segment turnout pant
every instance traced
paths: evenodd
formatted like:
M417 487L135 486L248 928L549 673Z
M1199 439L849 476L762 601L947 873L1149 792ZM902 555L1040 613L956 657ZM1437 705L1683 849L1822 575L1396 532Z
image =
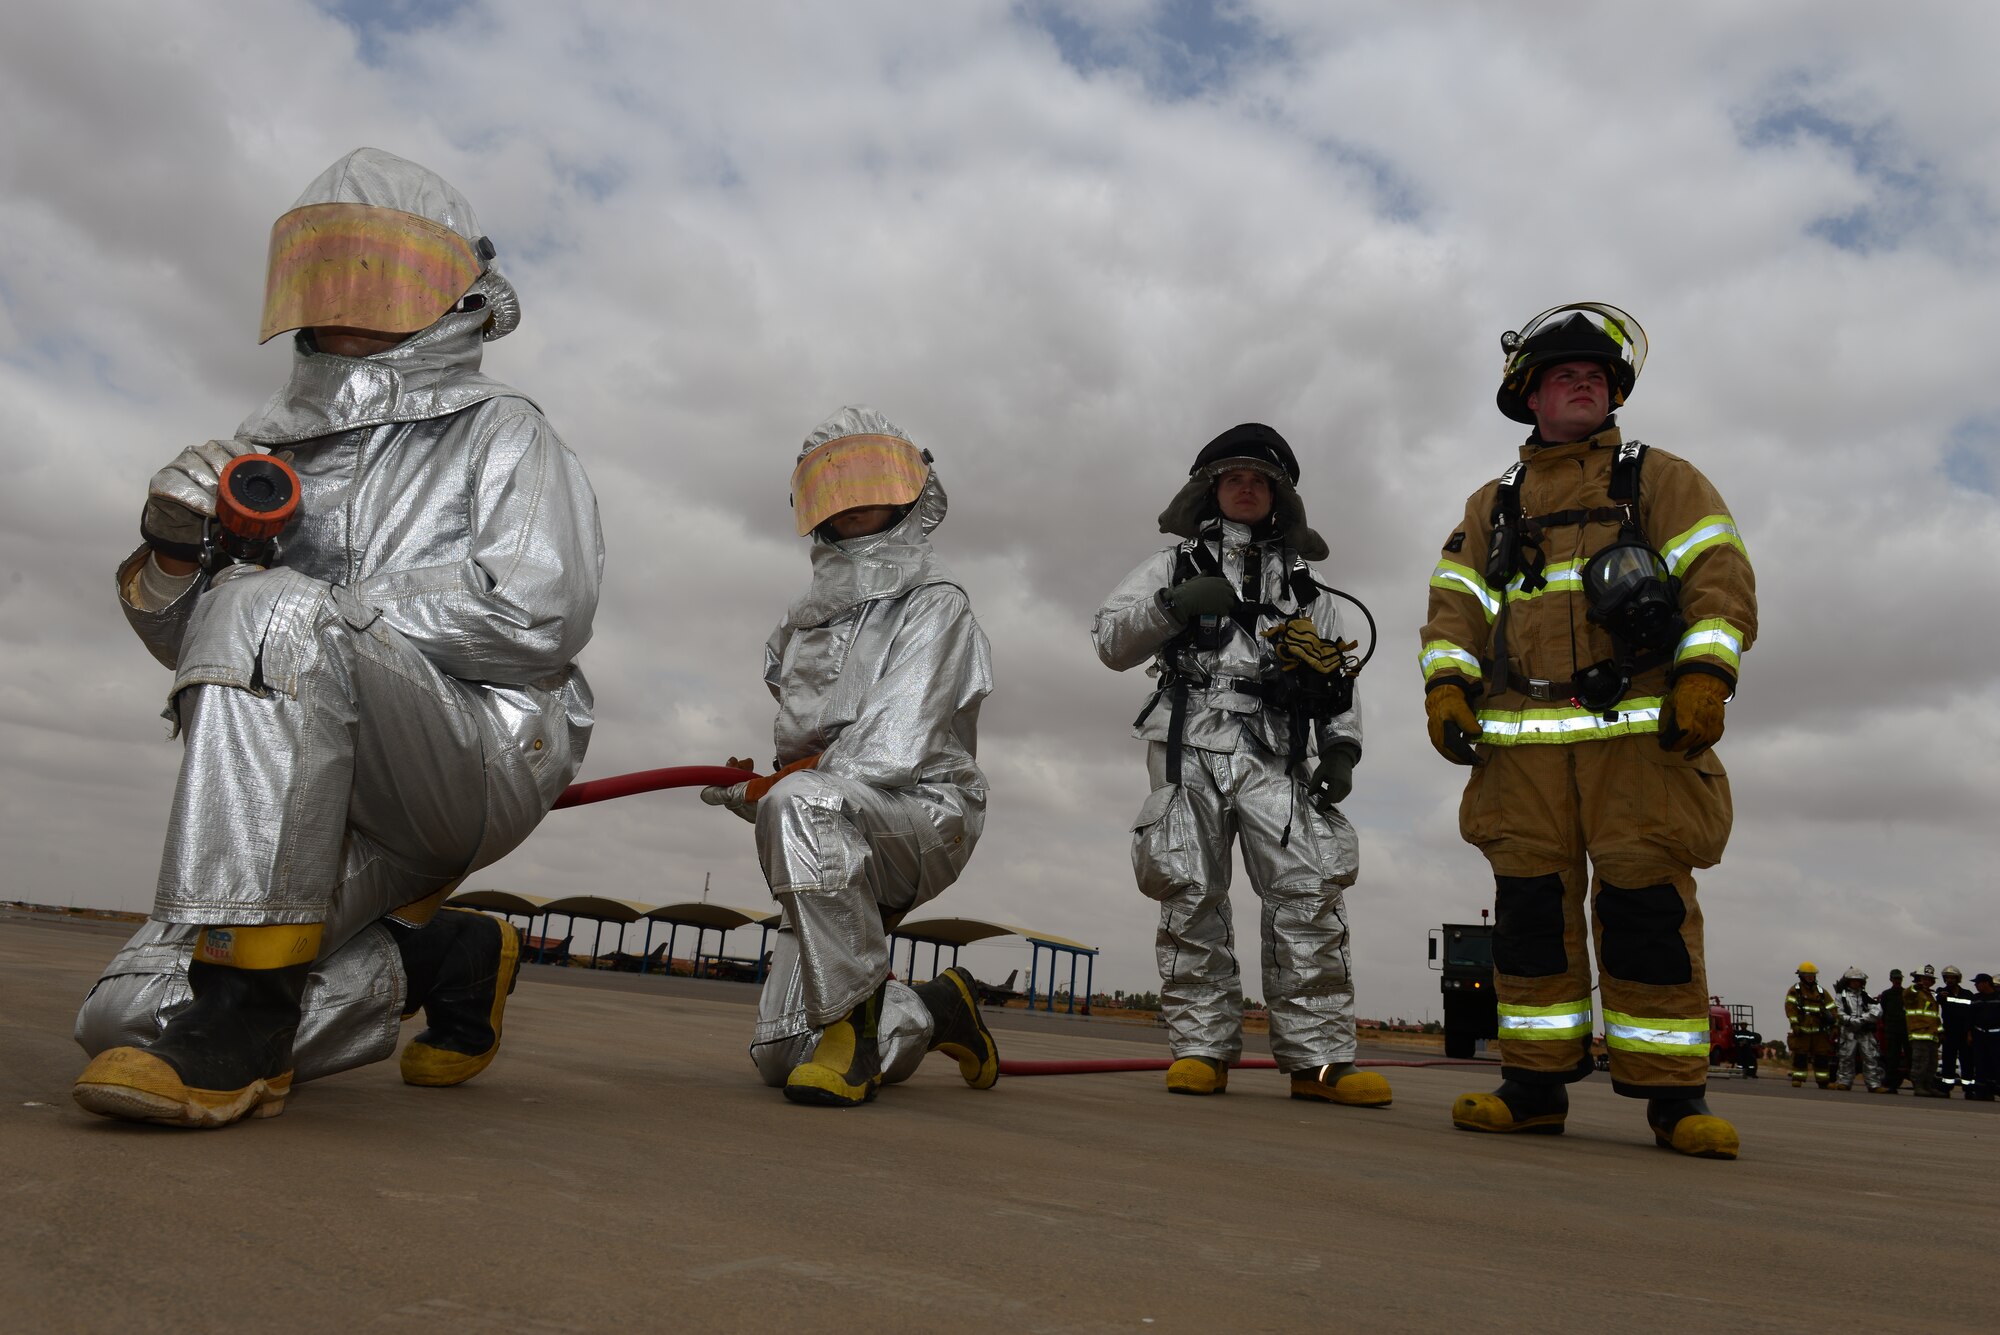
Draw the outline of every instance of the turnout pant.
M1809 1076L1823 1086L1831 1082L1833 1066L1833 1046L1830 1035L1823 1032L1807 1033L1793 1030L1788 1039L1788 1046L1791 1052L1791 1075L1793 1079L1803 1079Z
M1567 1083L1589 1074L1593 1017L1590 942L1594 943L1612 1080L1618 1092L1637 1097L1694 1097L1704 1091L1709 1061L1709 1023L1702 926L1692 870L1719 862L1733 821L1729 785L1721 764L1708 752L1692 761L1660 748L1651 734L1579 742L1484 747L1485 763L1472 771L1460 806L1461 835L1485 854L1496 876L1494 950L1502 1075L1528 1083Z
M509 692L508 709L529 719L533 745L502 737L483 692L442 674L403 637L320 581L280 568L226 578L199 596L185 634L172 699L184 745L151 918L118 953L81 1007L74 1035L87 1052L149 1043L191 999L185 972L202 927L324 923L321 953L312 970L294 1050L297 1080L310 1079L386 1057L394 1051L406 990L398 949L383 917L425 922L461 877L509 852L533 829L580 762L586 733L557 709L549 718L536 692Z
M1839 1066L1835 1083L1852 1086L1858 1065L1869 1089L1884 1087L1887 1083L1882 1064L1879 1044L1872 1027L1857 1029L1844 1029L1841 1036Z
M1937 1078L1937 1065L1938 1045L1934 1038L1913 1038L1911 1044L1911 1059L1910 1080L1914 1090L1927 1093L1942 1093L1943 1089Z
M1943 1037L1940 1053L1940 1077L1942 1085L1948 1090L1955 1085L1969 1086L1973 1083L1975 1062L1969 1031L1955 1035L1947 1030Z
M1246 736L1233 754L1185 747L1178 787L1166 782L1166 745L1150 743L1148 764L1153 789L1134 826L1133 861L1140 890L1161 903L1156 943L1163 1017L1175 1058L1197 1056L1233 1063L1240 1055L1243 996L1228 893L1232 869L1231 845L1239 841L1251 888L1260 898L1262 981L1269 1016L1271 1049L1281 1071L1296 1072L1355 1059L1354 1004L1344 890L1357 877L1357 840L1344 816L1322 814L1306 801L1284 760Z

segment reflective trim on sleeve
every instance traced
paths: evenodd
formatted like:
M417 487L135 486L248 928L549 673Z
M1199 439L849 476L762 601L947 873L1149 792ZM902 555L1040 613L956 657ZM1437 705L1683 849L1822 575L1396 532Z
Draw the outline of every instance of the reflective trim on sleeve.
M1661 705L1661 697L1632 697L1620 702L1614 711L1617 721L1608 723L1603 715L1578 706L1547 707L1514 711L1483 709L1477 713L1485 744L1499 746L1566 743L1657 732Z
M1499 1037L1518 1040L1549 1041L1589 1037L1592 1027L1593 1011L1589 997L1580 1000L1540 1007L1503 1004L1498 1005Z
M1500 604L1498 598L1487 584L1483 576L1469 568L1450 561L1440 561L1429 581L1431 587L1469 593L1483 606L1488 622L1497 616Z
M1710 656L1726 664L1733 670L1740 670L1740 655L1742 648L1742 633L1729 621L1717 618L1700 621L1691 625L1680 641L1675 656L1676 664L1698 656Z
M1635 1017L1606 1009L1606 1047L1617 1050L1678 1056L1702 1056L1705 1060L1709 1047L1709 1021L1706 1017L1689 1019Z
M1730 545L1747 555L1737 527L1729 515L1711 515L1704 518L1691 528L1669 541L1661 554L1673 576L1682 576L1699 554L1719 545Z
M1439 672L1449 670L1458 672L1474 680L1483 680L1482 668L1476 656L1448 641L1439 640L1426 643L1420 655L1420 666L1426 681Z

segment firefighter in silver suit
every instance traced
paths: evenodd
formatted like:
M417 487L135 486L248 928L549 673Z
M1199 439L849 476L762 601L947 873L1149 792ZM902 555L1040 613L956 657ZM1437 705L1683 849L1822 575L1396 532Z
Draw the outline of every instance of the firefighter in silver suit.
M1294 1097L1353 1106L1387 1106L1392 1092L1383 1076L1355 1070L1356 1033L1344 891L1358 875L1357 835L1339 810L1361 753L1361 717L1350 695L1336 711L1301 712L1287 702L1285 674L1341 644L1334 599L1312 579L1308 563L1329 555L1323 538L1309 527L1296 487L1300 470L1289 444L1269 426L1252 423L1225 430L1200 452L1180 493L1160 518L1160 530L1184 540L1151 556L1121 582L1095 617L1094 641L1102 662L1120 672L1153 661L1159 685L1134 730L1148 744L1149 794L1134 823L1132 857L1140 891L1161 904L1156 946L1162 1007L1175 1057L1165 1083L1173 1094L1224 1093L1228 1068L1240 1055L1243 997L1229 902L1232 844L1239 841L1251 885L1260 898L1263 977L1273 1053Z
M82 1106L110 1117L206 1127L281 1111L292 1084L383 1058L395 1050L401 1019L423 1009L428 1024L403 1053L402 1076L414 1085L459 1084L492 1061L519 957L518 932L499 918L439 907L453 885L526 839L581 764L592 723L590 692L574 660L590 637L604 558L595 498L581 467L531 400L479 371L483 344L516 328L520 303L463 196L430 170L376 149L359 149L323 172L273 228L262 339L295 332L290 381L229 438L185 450L153 478L141 521L145 544L118 568L117 591L134 631L173 675L167 712L184 746L150 921L119 951L83 1005L75 1036L93 1058L74 1089ZM288 462L298 476L298 511L265 565L218 563L209 547L219 474L236 456L262 449Z
M998 1051L978 1012L975 980L958 966L919 987L891 981L888 931L903 915L947 889L962 872L983 829L987 785L975 759L977 715L991 688L990 648L962 587L934 554L928 537L947 513L946 495L926 452L874 409L850 405L813 429L798 455L791 488L798 534L811 537L811 588L793 604L765 647L764 681L777 701L774 773L737 785L704 789L703 799L754 821L757 856L784 919L764 988L751 1054L763 1078L795 1103L854 1107L912 1073L927 1051L944 1050L972 1088L989 1088L998 1080Z

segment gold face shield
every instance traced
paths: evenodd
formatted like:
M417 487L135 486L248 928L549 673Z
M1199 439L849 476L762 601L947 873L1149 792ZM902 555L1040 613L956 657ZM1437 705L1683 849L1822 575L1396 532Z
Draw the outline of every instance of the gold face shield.
M860 434L829 440L800 459L792 475L791 490L798 535L805 536L836 514L860 507L909 505L919 498L929 471L922 452L910 442L894 435Z
M450 228L423 217L398 210L351 203L325 203L302 206L282 215L272 228L260 344L283 332L304 328L335 327L408 335L428 327L455 305L481 274L482 265L473 245Z

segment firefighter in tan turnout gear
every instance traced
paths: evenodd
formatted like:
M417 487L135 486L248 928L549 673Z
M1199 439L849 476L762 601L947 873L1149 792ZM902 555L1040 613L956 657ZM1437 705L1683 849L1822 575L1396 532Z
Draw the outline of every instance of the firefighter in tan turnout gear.
M1496 879L1494 948L1503 1082L1495 1092L1459 1097L1453 1124L1468 1131L1560 1133L1567 1113L1566 1085L1589 1074L1593 1008L1587 928L1594 927L1605 1034L1614 1089L1644 1101L1657 1144L1698 1157L1735 1158L1739 1136L1704 1104L1709 1028L1701 917L1692 872L1720 860L1732 821L1728 781L1712 749L1757 621L1753 574L1734 520L1712 484L1687 460L1624 438L1613 414L1631 392L1646 355L1644 332L1616 307L1583 302L1549 310L1501 340L1507 357L1497 404L1506 416L1536 428L1505 475L1473 493L1434 570L1420 653L1431 742L1446 758L1472 767L1460 808L1461 835L1487 855Z
M1786 992L1785 1006L1789 1027L1788 1046L1791 1053L1791 1084L1797 1088L1810 1075L1822 1089L1833 1080L1833 1032L1838 1023L1832 995L1819 985L1816 965L1810 960L1800 963L1797 972L1798 982Z

